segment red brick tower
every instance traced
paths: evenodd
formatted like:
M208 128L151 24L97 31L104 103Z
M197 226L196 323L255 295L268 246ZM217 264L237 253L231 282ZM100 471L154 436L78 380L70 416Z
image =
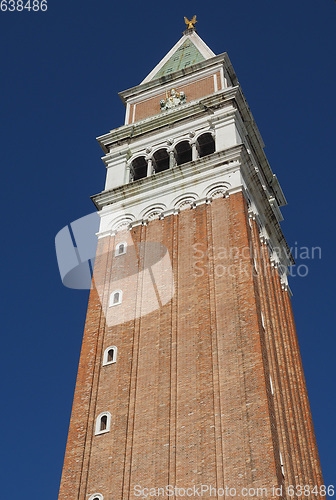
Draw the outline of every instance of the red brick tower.
M101 217L93 284L88 309L60 490L59 500L118 500L151 496L199 496L215 498L238 496L258 498L290 498L293 488L307 485L305 498L322 498L320 487L323 482L294 322L287 279L288 267L293 261L279 224L282 219L279 207L287 202L263 152L263 142L226 53L216 56L190 26L179 41L141 84L120 94L126 106L126 124L97 139L105 154L107 173L105 190L92 197Z

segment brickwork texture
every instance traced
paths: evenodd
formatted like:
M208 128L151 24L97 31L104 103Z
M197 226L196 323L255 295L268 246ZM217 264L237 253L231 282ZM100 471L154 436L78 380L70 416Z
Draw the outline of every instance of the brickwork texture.
M94 284L90 295L60 490L59 500L86 500L95 493L103 495L104 500L135 499L135 486L158 488L172 485L184 488L208 484L216 488L267 488L267 498L280 498L272 493L272 486L283 487L282 498L286 498L286 484L319 485L323 482L289 294L282 287L276 267L271 264L266 245L260 238L256 223L248 220L246 203L242 193L236 193L164 218L99 240L94 273ZM95 435L96 418L105 410L111 413L111 426L108 432ZM154 267L156 242L166 249L171 269L159 262ZM111 345L118 346L117 362L103 366L103 351ZM109 308L109 295L116 289L123 289L123 303ZM115 245L128 240L126 255L115 256Z

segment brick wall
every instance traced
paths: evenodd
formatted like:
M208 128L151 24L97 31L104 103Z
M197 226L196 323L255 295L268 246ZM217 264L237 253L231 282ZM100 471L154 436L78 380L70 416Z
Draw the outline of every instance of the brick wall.
M130 106L129 124L160 113L160 100L166 98L166 92L158 92L158 94L153 97L137 103ZM176 88L178 92L182 91L185 92L187 98L187 102L209 95L215 92L214 81L214 75L210 75L189 84L186 84ZM216 74L218 90L221 88L220 75L218 71Z
M95 271L96 288L91 291L63 471L59 500L87 499L91 494L101 492L105 500L134 498L134 486L162 488L169 484L184 487L205 484L218 488L266 487L270 499L272 486L283 484L319 484L322 479L295 329L288 293L282 289L276 269L270 265L266 246L261 242L254 221L250 229L244 197L239 193L160 220L155 220L114 237L99 240ZM153 272L168 277L155 288L150 274L142 272L153 260L151 243L160 242L168 249L173 274L162 264ZM112 416L111 432L94 436L95 418L103 411L109 411ZM118 347L117 363L102 367L102 353L110 344ZM109 293L123 286L123 305L108 308ZM173 288L172 300L146 314L149 301L159 300ZM128 239L127 255L115 257L114 250L116 243ZM285 480L282 476L279 454L280 449L284 460ZM138 251L140 242L148 245L143 253ZM109 310L121 318L118 325ZM270 387L270 374L274 385L274 396ZM253 271L255 257L258 271ZM265 329L262 325L261 310L264 317Z

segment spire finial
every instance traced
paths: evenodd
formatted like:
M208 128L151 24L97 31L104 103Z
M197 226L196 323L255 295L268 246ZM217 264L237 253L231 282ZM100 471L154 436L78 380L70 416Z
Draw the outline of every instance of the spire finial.
M194 15L192 19L189 21L187 17L184 17L185 24L187 25L187 29L189 30L190 29L195 29L195 25L197 21L196 19L196 15Z

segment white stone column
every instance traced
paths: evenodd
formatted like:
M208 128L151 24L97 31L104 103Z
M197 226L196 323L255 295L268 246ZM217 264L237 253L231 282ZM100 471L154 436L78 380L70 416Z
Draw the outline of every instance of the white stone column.
M198 153L196 144L196 140L192 140L191 142L190 140L191 149L192 147L192 161L194 161L198 159Z
M175 161L175 157L174 148L170 148L168 149L169 157L169 167L170 169L174 167L176 163Z
M126 162L125 175L125 184L128 184L131 180L130 172L131 166L132 165L128 162Z
M151 176L153 172L153 162L152 157L146 157L147 165L147 177Z
M198 159L198 153L196 143L195 132L196 131L192 130L189 132L190 144L192 151L192 161L194 161Z

